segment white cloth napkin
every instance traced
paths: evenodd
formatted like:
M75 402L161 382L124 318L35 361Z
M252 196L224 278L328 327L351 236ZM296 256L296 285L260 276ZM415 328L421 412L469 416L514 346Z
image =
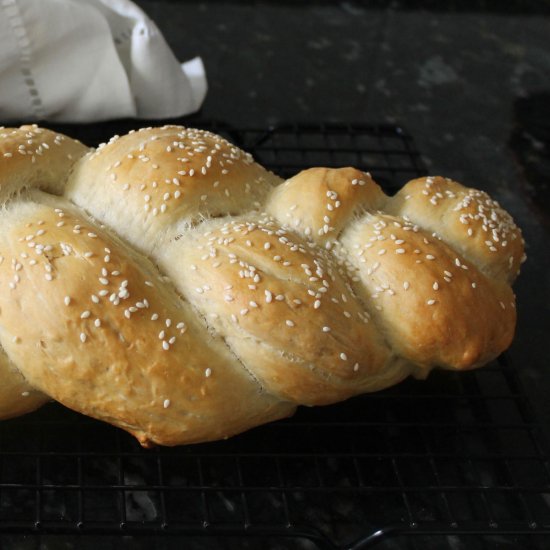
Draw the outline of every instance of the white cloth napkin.
M180 65L156 25L142 10L129 0L0 0L0 122L42 120L65 122L84 122L126 117L151 118L176 117L196 111L203 102L207 89L205 70L200 57Z

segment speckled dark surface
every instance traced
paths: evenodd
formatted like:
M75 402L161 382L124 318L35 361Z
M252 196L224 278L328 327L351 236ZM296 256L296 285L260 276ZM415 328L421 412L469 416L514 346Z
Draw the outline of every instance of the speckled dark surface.
M405 126L414 137L429 170L487 190L509 210L525 232L528 259L516 288L519 306L518 335L509 355L521 373L543 424L550 418L550 355L547 341L550 334L550 256L548 247L550 207L536 189L548 184L542 171L523 169L534 155L511 148L518 136L532 144L540 157L545 146L541 139L520 125L526 121L517 116L517 102L528 101L532 95L550 91L550 20L548 3L542 2L525 13L517 2L509 12L498 2L494 10L483 2L469 2L465 9L430 8L430 2L376 2L376 8L367 9L355 2L262 2L189 2L136 0L156 22L181 61L199 54L206 64L210 90L199 117L219 120L238 126L260 127L289 121L394 123ZM2 547L29 549L93 548L97 541L72 537L46 537L39 539L15 536L0 540ZM103 539L102 548L180 548L178 541ZM220 541L191 541L186 548L234 548ZM280 543L272 548L292 548Z

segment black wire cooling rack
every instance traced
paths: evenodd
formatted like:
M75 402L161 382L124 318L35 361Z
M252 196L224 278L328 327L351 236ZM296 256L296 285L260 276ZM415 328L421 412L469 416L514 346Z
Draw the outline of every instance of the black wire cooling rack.
M550 548L550 456L515 369L504 357L482 369L465 373L435 372L425 381L408 380L387 390L328 407L301 408L293 418L263 426L220 443L144 450L126 433L53 404L24 417L0 423L0 535L87 535L106 540L108 535L171 541L198 539L204 541L239 541L234 548L268 548L267 540L277 548L364 549L500 549L504 548L545 549ZM344 125L307 126L287 125L265 130L235 130L225 124L201 125L224 135L254 154L258 161L285 177L312 165L337 166L351 165L369 171L388 191L425 172L411 137L402 129L388 126ZM61 129L92 145L131 128L136 122Z

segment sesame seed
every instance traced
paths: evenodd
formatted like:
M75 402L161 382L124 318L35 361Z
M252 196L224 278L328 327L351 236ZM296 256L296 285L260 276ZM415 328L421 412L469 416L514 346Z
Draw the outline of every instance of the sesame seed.
M80 339L82 343L85 343L87 339L87 337L85 333L80 333Z
M163 350L168 351L170 347L169 343L165 340L163 340L162 345Z
M322 329L322 331L326 333L331 331L331 328L327 326L324 326Z
M89 318L91 314L89 310L87 310L83 312L82 313L80 317L82 319L84 319Z
M212 372L211 368L207 368L205 371L205 377L207 377L207 378L211 376Z
M291 320L286 320L286 325L290 327L294 327L295 325L295 323Z
M343 352L339 354L341 355L339 356L341 360L346 361L348 359L346 354Z
M433 305L437 302L433 299L427 300L427 305Z
M71 302L71 298L69 296L65 296L64 299L64 304L67 306L69 306Z
M163 406L165 409L169 407L170 405L170 399L165 399L163 403Z

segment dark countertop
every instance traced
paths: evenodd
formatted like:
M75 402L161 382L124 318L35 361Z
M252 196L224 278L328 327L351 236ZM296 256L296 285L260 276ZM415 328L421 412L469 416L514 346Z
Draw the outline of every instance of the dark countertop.
M543 140L549 135L550 116L545 120L538 115L550 102L539 99L550 91L550 5L544 1L526 11L512 2L509 12L499 2L466 2L461 9L432 7L430 2L373 2L371 9L358 2L191 2L136 0L160 28L178 58L183 61L197 55L204 58L210 89L200 114L188 120L213 119L240 126L262 127L290 121L306 122L387 123L402 125L412 134L429 170L488 191L510 211L524 231L528 258L516 287L519 316L517 335L509 355L521 374L542 424L550 415L550 378L546 346L550 324L550 259L548 241L550 234L550 205L546 201L550 172L547 157L550 145ZM2 540L6 547L35 549L92 548L98 541L68 537L45 537L40 539L13 536ZM158 541L148 538L137 541L103 538L103 548L179 548L176 539L157 547ZM187 548L219 548L200 541Z

